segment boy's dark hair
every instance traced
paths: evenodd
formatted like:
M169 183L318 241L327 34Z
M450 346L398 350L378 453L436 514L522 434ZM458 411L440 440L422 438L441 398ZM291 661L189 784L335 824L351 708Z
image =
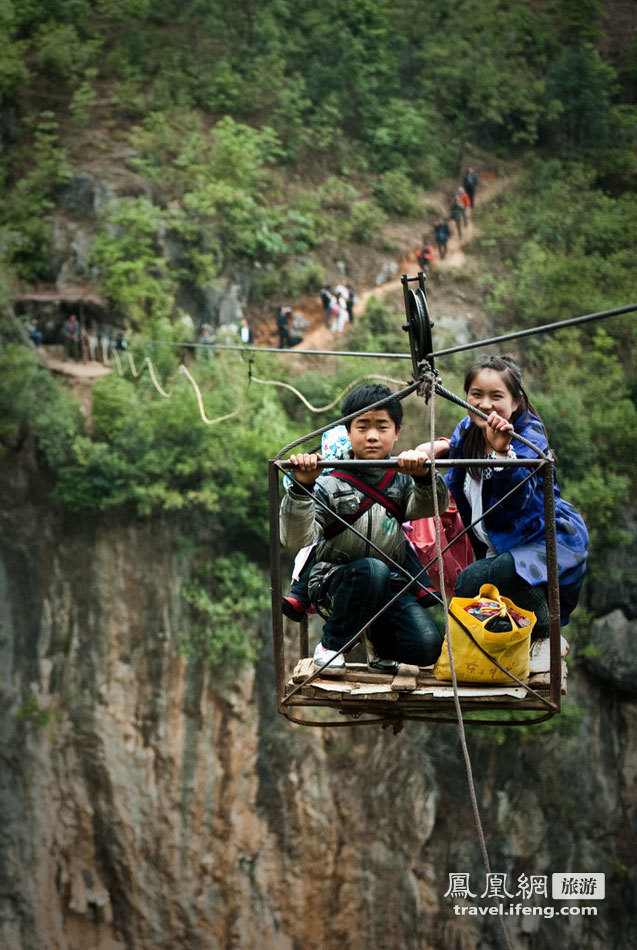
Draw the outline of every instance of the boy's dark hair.
M342 415L347 416L360 410L359 414L364 414L370 405L384 399L385 401L374 410L386 410L397 429L402 424L403 410L401 403L387 386L380 384L360 384L345 397L342 406ZM353 419L345 423L348 432L351 426Z

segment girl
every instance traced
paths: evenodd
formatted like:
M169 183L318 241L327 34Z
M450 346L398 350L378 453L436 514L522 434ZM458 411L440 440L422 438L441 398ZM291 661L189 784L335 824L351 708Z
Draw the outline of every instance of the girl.
M468 525L529 475L531 468L497 465L498 458L538 458L533 450L516 439L518 433L545 453L549 445L542 421L529 400L523 385L521 370L511 358L492 356L473 364L468 371L464 383L468 403L486 414L488 418L484 420L471 413L458 424L449 443L436 441L434 450L437 457L494 459L494 468L474 469L451 467L446 479L464 523ZM454 589L456 596L471 597L477 594L482 584L491 583L520 606L537 614L534 638L548 636L547 578L543 497L541 475L534 474L524 485L469 532L476 560L459 574ZM580 514L562 498L556 482L555 501L561 624L565 625L577 603L585 573L588 550L588 534ZM429 444L418 447L429 454Z

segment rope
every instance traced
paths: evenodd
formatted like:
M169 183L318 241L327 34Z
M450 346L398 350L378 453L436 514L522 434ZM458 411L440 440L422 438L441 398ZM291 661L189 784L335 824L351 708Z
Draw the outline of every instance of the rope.
M139 374L136 369L132 353L129 348L126 350L131 371L134 378L138 378Z
M296 395L311 412L318 413L330 410L341 401L344 396L361 382L365 380L376 380L401 386L403 381L379 374L365 374L347 385L332 402L324 406L317 407L312 405L300 391L291 385L281 381L266 379L261 379L253 376L250 364L249 371L249 380L262 385L276 386L287 389ZM201 391L195 379L185 365L181 363L177 371L183 373L191 383L195 392L202 421L209 426L237 416L245 408L246 402L231 412L210 420L206 414ZM171 398L171 394L164 391L159 383L150 357L146 356L144 362L147 367L154 385L161 396L165 398ZM131 350L126 350L131 372L134 378L138 378L140 374L136 369ZM119 375L124 376L122 365L117 350L112 350L115 359Z
M452 650L449 617L449 610L446 597L442 597L445 622L445 637L448 650L454 697L461 746L465 763L469 791L483 862L487 876L491 875L491 867L477 799L473 774L458 691L458 686ZM435 442L435 399L436 393L433 374L428 374L432 385L427 387L430 394L430 439L432 447L431 472L437 557L439 576L444 591L444 568L442 556L441 524L438 500L436 489L436 467L433 446ZM503 920L499 917L504 943L508 950L512 949Z
M241 412L245 406L245 402L240 406L231 412L218 417L214 419L208 419L205 413L201 392L195 379L183 363L179 367L179 371L185 375L191 383L195 391L202 420L205 424L210 425L219 423L235 416Z
M112 351L116 364L119 376L124 376L120 358L118 353L116 349L113 349Z
M402 381L396 380L390 377L376 374L369 374L360 377L351 383L330 403L324 406L318 407L313 406L304 396L299 390L287 383L274 380L262 380L253 376L251 377L254 382L260 384L278 386L292 391L304 404L311 412L318 413L330 410L336 406L346 394L358 385L361 381L370 379L379 380L385 382L390 382L396 385L403 386Z
M152 362L149 357L145 357L144 361L147 366L153 383L155 387L161 396L165 398L171 398L169 393L166 393L161 387L156 377Z

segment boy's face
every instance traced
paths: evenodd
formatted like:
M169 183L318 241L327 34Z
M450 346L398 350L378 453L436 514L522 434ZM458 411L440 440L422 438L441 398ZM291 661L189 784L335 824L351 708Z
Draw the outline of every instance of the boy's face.
M391 454L391 450L398 438L400 427L396 427L387 410L374 410L356 417L350 423L349 436L354 458L359 459L382 459Z

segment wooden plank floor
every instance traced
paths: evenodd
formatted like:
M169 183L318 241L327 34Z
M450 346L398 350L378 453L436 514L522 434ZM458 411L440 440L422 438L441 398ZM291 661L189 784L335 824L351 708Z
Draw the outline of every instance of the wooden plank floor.
M331 702L345 701L348 705L359 700L373 705L379 702L431 706L452 701L454 694L452 684L434 679L432 667L422 668L401 664L395 676L370 671L365 663L346 664L345 670L325 671L309 685L302 688L290 702L291 706L297 697L304 706L309 699ZM509 684L458 684L458 694L461 699L482 705L519 701L532 698L524 688L513 683ZM546 647L536 653L529 678L525 681L530 687L544 695L548 694L550 682L547 639ZM301 658L286 685L286 696L314 672L312 658ZM561 660L561 693L566 694L566 664Z

